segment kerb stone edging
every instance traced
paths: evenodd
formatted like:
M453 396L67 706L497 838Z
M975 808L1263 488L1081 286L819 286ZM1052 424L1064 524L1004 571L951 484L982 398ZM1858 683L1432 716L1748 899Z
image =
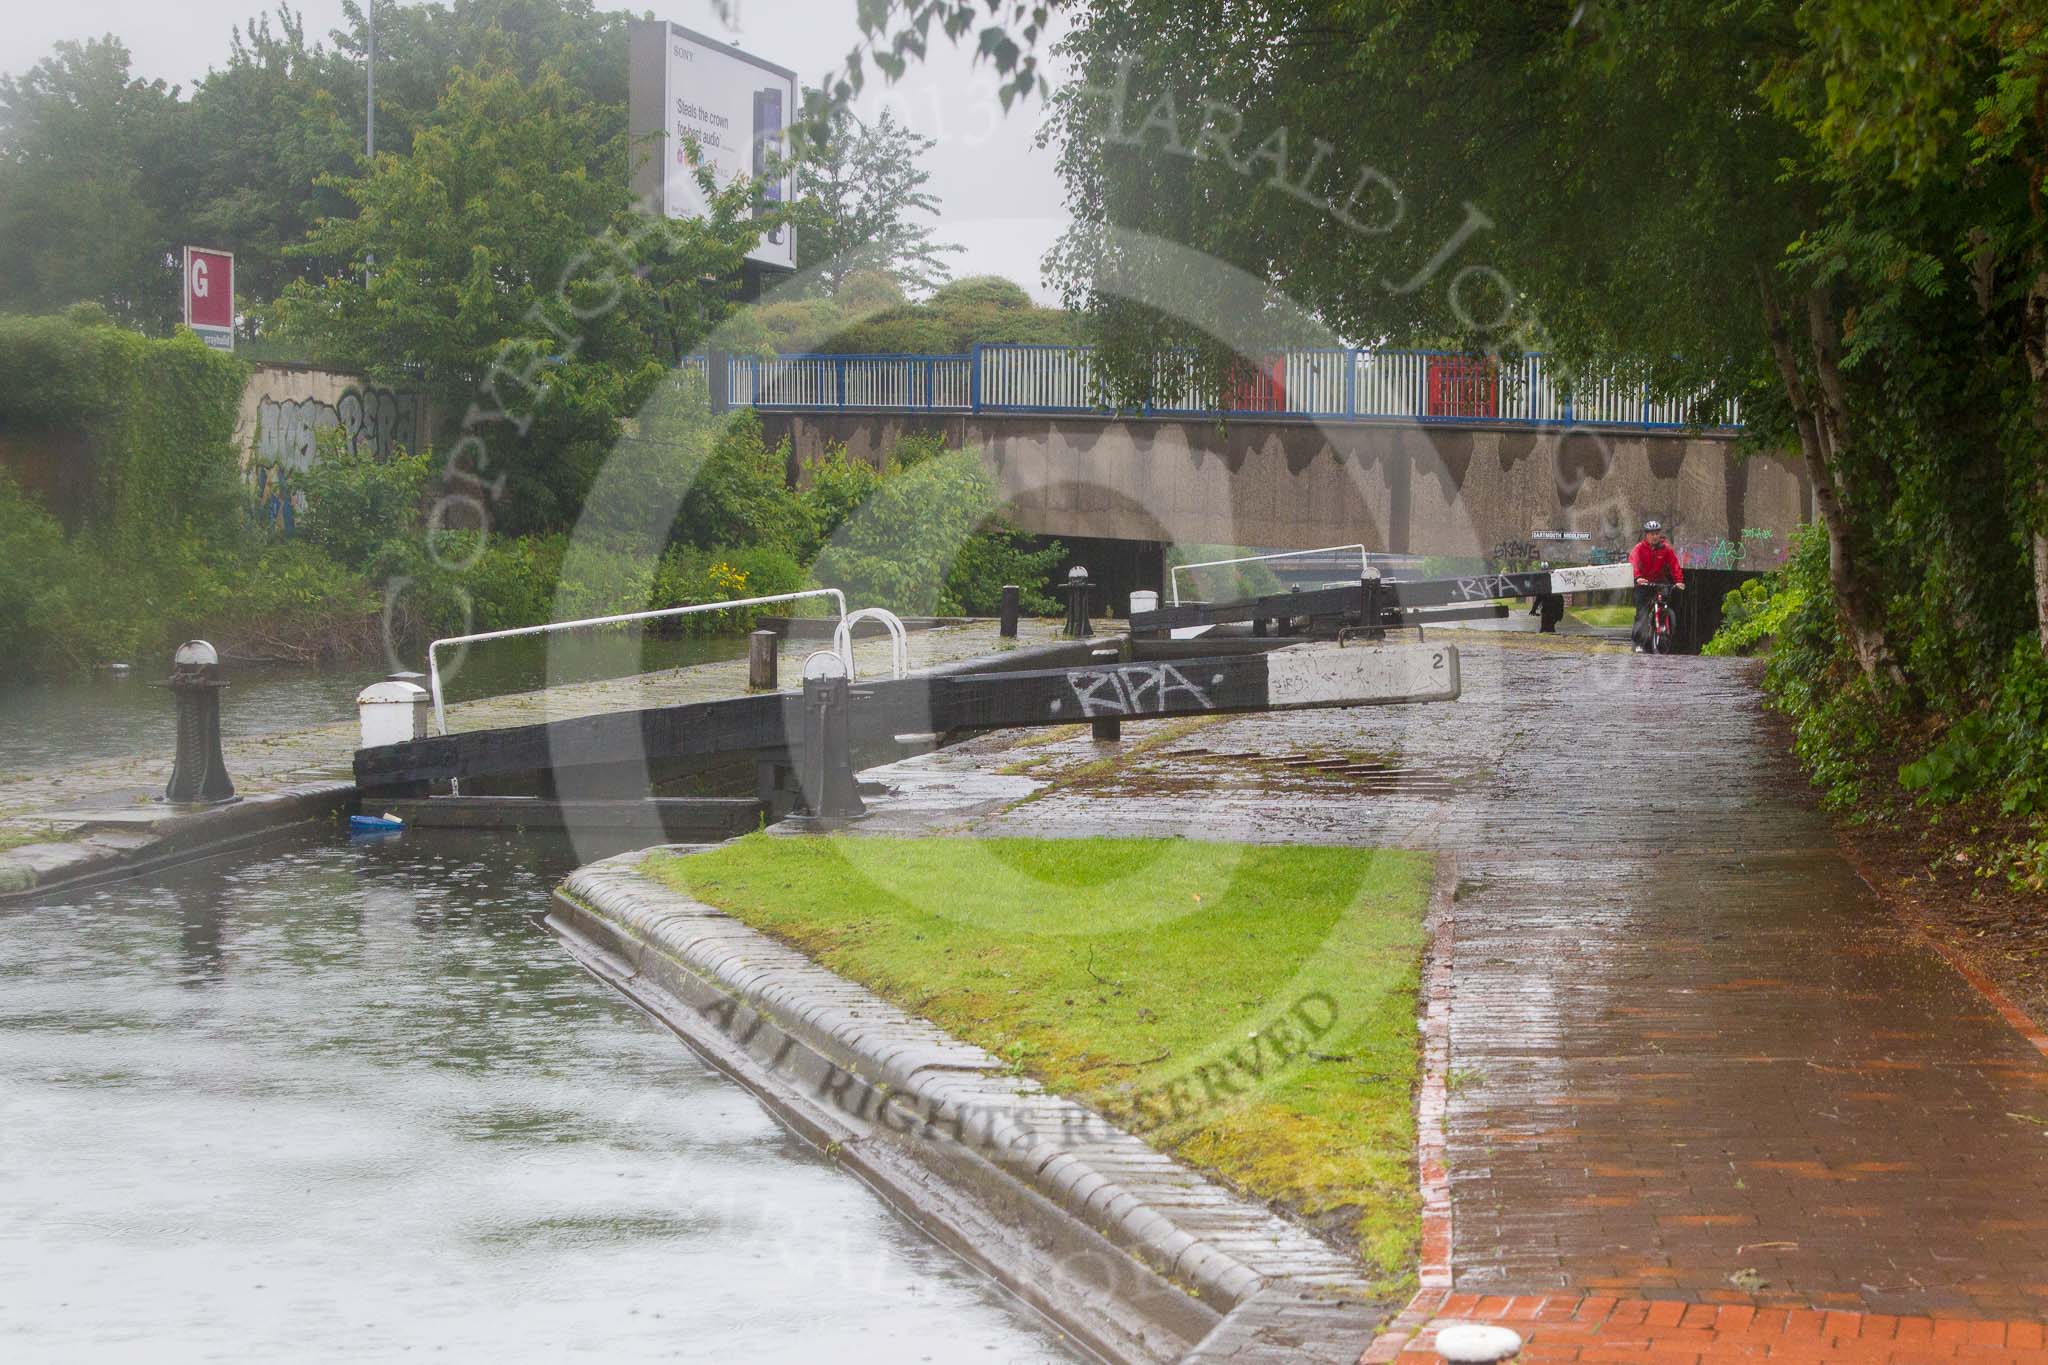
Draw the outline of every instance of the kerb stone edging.
M909 1014L789 948L639 872L646 849L584 866L558 890L548 924L586 966L666 1023L705 1058L747 1086L799 1133L861 1176L941 1241L992 1276L1108 1361L1356 1362L1385 1318L1355 1260L1286 1219L1190 1170L1090 1111L1013 1074L999 1058Z
M356 801L357 789L351 781L316 781L246 797L231 804L192 810L165 807L160 818L144 824L94 824L90 819L66 818L54 822L84 824L88 832L70 840L25 845L0 853L0 903L141 875L180 863L233 851L263 840L286 828L336 816Z

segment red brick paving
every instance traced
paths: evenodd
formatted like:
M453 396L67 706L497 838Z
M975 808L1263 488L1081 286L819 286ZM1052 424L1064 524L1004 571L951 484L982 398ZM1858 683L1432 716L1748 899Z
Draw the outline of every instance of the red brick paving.
M1525 1340L1518 1362L1612 1362L1621 1365L1718 1365L1722 1362L1777 1362L1787 1365L1940 1365L1944 1362L2015 1365L2048 1365L2048 1342L2039 1323L1871 1314L1575 1296L1488 1296L1427 1290L1410 1309L1422 1326L1410 1339L1388 1336L1363 1358L1371 1365L1438 1365L1433 1343L1437 1329L1457 1323L1495 1323L1515 1329Z

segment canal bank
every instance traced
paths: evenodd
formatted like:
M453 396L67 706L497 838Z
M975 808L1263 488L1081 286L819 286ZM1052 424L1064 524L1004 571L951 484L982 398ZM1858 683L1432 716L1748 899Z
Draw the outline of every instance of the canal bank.
M698 1053L755 1092L790 1127L877 1189L922 1227L1109 1360L1120 1362L1303 1362L1351 1365L1389 1314L1357 1262L1303 1226L1174 1160L1094 1110L1050 1093L1006 1060L962 1040L643 871L644 850L580 868L558 892L549 924L590 970L669 1025ZM875 799L876 830L934 814L922 759L870 771L869 777L910 795L891 822L891 797ZM970 803L983 794L956 778L944 786ZM1449 903L1446 883L1432 899L1433 914Z

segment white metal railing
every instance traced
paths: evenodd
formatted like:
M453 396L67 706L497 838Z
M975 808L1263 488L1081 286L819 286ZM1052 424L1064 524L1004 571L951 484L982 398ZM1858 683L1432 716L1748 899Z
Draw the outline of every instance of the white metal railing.
M437 639L428 648L429 682L437 734L446 734L444 699L437 655L440 648L446 645L468 645L482 642L673 617L704 612L765 605L829 596L836 602L838 618L847 617L844 593L834 587L711 603L697 604L498 630Z
M858 610L849 615L842 613L834 632L834 649L845 666L847 679L851 680L856 677L851 635L852 626L860 621L870 619L881 621L890 633L892 642L892 677L900 680L909 672L907 634L904 624L895 613L880 607L870 607Z
M1150 398L1138 411L1145 415L1269 414L1312 420L1462 422L1555 426L1683 427L1690 425L1691 399L1651 399L1641 385L1616 379L1582 380L1570 392L1561 387L1541 353L1509 361L1428 351L1321 347L1277 350L1243 361L1235 371L1218 378L1186 351L1165 351L1152 358ZM734 357L726 368L726 401L733 406L790 409L1105 413L1113 408L1092 347L1004 343L980 345L967 355L797 354L763 358ZM1732 400L1707 418L1707 426L1738 427L1741 411Z
M735 357L727 369L726 398L729 405L777 408L919 410L969 410L972 405L973 357L966 355L828 355L798 354L765 358Z
M1355 550L1360 554L1360 578L1371 575L1368 549L1362 542L1343 545L1238 557L1171 566L1169 573L1169 586L1173 605L1181 605L1178 587L1178 576L1180 572L1248 563L1290 559L1301 559L1309 556Z

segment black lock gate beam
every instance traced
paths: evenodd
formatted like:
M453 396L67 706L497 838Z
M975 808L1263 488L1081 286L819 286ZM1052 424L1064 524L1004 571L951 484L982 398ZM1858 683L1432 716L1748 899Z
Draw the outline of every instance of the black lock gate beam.
M1549 595L1629 586L1627 565L1610 565L1425 580L1364 579L1359 582L1216 603L1190 603L1131 614L1130 626L1134 636L1219 624L1307 619L1370 629L1390 628L1416 623L1409 613L1428 608L1464 608L1456 614L1494 614L1488 606L1497 599ZM1457 619L1447 610L1422 621Z
M1455 700L1460 690L1458 654L1452 645L1288 650L1006 672L929 676L851 684L845 693L845 730L852 744L886 742L896 735L1065 724L1096 720ZM801 747L806 733L824 733L803 694L775 694L589 716L554 722L433 737L356 751L355 780L366 791L423 791L428 784L468 778L579 767L624 767L675 758L694 758Z

